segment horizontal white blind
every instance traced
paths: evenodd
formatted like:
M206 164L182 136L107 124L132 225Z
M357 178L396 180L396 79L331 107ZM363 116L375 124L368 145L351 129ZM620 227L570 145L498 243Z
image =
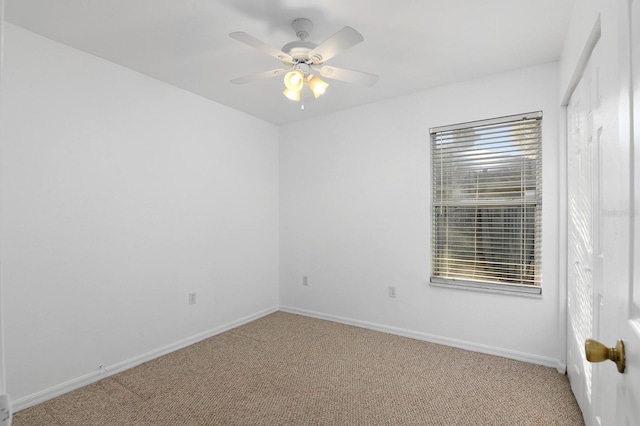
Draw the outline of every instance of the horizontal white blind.
M540 287L541 207L541 130L542 112L538 112L431 129L433 185L432 261L432 281L443 282L460 280L469 283L473 282L532 287Z

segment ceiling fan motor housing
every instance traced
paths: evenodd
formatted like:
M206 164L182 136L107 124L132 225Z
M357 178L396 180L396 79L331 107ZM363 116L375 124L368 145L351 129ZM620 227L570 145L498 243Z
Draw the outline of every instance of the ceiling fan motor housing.
M298 40L287 43L283 46L281 50L286 53L299 62L305 62L309 57L309 52L319 45L310 41Z
M281 50L291 56L298 63L307 63L312 58L309 58L309 52L318 46L318 44L305 40L309 37L309 32L313 29L313 24L311 20L304 18L298 18L293 21L291 25L299 40L290 42L284 45Z

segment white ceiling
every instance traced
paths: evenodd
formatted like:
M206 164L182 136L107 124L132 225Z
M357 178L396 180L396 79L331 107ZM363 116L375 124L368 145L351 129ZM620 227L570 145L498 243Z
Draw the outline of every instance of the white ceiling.
M276 124L283 124L454 82L558 60L574 0L221 0L5 0L5 20L26 29ZM326 64L378 74L381 78L374 87L364 87L327 79L330 84L325 95L317 100L308 95L303 112L299 104L288 100L281 94L284 88L281 76L240 86L230 83L230 79L281 67L280 61L228 37L229 32L244 31L279 49L288 42L297 39L290 25L293 20L300 17L311 19L315 25L308 40L320 43L344 26L352 26L364 36L364 41L330 60Z

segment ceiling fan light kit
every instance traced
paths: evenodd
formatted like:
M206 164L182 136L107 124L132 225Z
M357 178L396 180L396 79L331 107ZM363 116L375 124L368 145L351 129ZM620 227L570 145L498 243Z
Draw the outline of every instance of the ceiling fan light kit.
M287 89L292 90L299 91L302 89L304 80L304 74L300 69L296 69L289 72L285 75L284 80L285 85Z
M286 88L283 92L284 95L289 99L293 101L300 101L301 99L301 90L294 90Z
M329 84L310 71L315 71L327 78L371 86L376 83L378 76L364 72L335 67L325 66L324 62L364 40L361 34L351 27L345 27L331 36L320 45L306 40L314 24L306 18L297 18L292 23L292 27L299 39L286 44L279 50L267 44L244 32L232 32L230 37L257 49L279 60L289 68L273 70L231 80L232 83L241 84L284 74L284 82L286 89L282 92L287 98L296 101L300 101L305 81L316 99L325 93Z
M329 85L329 84L325 82L318 77L314 75L310 74L307 78L307 82L314 95L316 99L320 96L325 93L326 89Z

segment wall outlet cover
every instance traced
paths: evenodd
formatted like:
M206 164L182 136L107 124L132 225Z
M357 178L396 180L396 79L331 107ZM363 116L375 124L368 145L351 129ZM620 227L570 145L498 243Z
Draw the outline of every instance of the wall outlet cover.
M11 425L12 420L12 416L9 396L5 394L0 396L0 426L7 426Z

